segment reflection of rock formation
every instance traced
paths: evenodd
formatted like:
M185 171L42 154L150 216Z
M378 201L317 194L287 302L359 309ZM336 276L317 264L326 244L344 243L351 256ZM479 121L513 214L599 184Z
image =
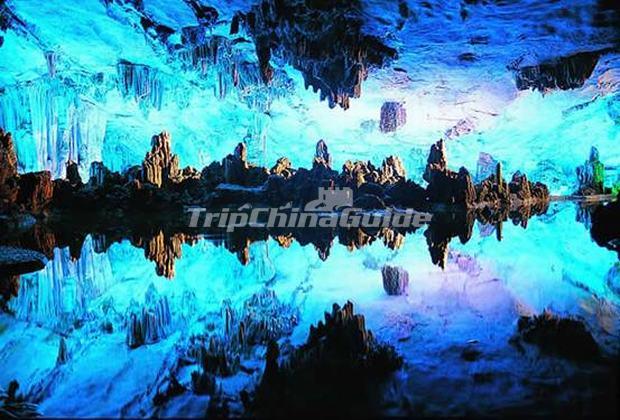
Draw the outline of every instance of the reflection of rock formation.
M8 309L6 305L11 298L19 296L18 294L20 283L20 276L16 275L11 276L0 276L0 311L5 311Z
M407 120L407 114L403 103L397 102L385 102L382 106L380 116L380 130L385 133L392 132L405 125Z
M244 338L245 342L251 345L262 344L266 344L273 340L277 340L281 337L290 335L297 324L299 316L296 309L288 305L282 304L278 299L274 291L266 289L254 295L244 303L243 311L240 322L243 324Z
M157 234L145 240L141 238L134 244L140 247L143 247L145 251L145 257L149 260L155 262L156 266L156 271L159 276L163 276L167 278L173 278L175 274L174 267L175 259L181 258L182 254L181 246L185 243L193 244L196 238L189 235L185 235L181 233L171 235L160 230Z
M388 295L395 296L406 294L409 283L409 275L407 271L400 267L395 267L386 265L381 270L383 281L383 285L384 289Z
M473 213L451 213L435 214L428 228L424 234L426 238L428 247L432 262L442 268L445 268L448 256L448 245L452 238L458 236L460 239L461 243L466 243L471 237L475 218Z
M34 418L41 417L41 414L38 410L37 404L31 402L23 395L17 393L19 386L17 381L13 380L9 384L7 391L0 387L0 417L5 418Z
M597 207L592 214L592 226L591 233L592 237L599 245L618 252L619 257L620 259L620 201L617 200L611 203Z
M325 322L319 322L317 327L311 326L309 335L305 344L292 350L283 363L278 362L280 352L278 344L273 340L268 347L266 365L261 382L250 404L252 414L260 416L322 415L346 413L350 415L367 415L377 408L373 406L376 385L401 366L402 360L391 346L379 343L370 331L366 329L364 316L354 314L352 303L347 302L342 309L335 303L331 313L325 313Z
M18 319L27 320L62 329L73 325L74 320L82 316L89 302L103 293L109 288L113 279L107 255L99 255L94 252L92 241L87 237L81 251L80 258L76 260L72 258L68 249L53 249L48 263L43 270L35 273L22 275L19 284L19 290L17 296L9 301L8 306L15 314ZM50 321L56 324L49 325Z
M296 240L301 246L312 245L317 251L320 258L326 260L329 256L332 245L336 242L352 251L366 247L379 240L389 249L399 249L404 242L406 235L418 229L413 227L371 227L353 228L349 227L299 228L240 228L228 233L225 228L214 227L193 229L184 224L184 218L176 220L144 222L123 220L103 226L96 220L82 225L53 224L49 225L37 223L29 230L17 236L4 239L1 243L38 250L50 258L68 258L74 262L80 260L80 252L84 252L82 245L88 237L88 258L92 258L92 252L104 253L111 244L128 238L134 246L144 249L145 259L155 262L157 274L169 278L174 277L175 260L181 257L183 244L194 245L203 233L236 255L242 264L247 265L251 259L250 246L255 242L273 239L281 246L287 248ZM478 208L465 211L435 212L425 234L432 262L444 267L449 243L457 235L464 244L469 240L476 220L485 225L494 226L496 234L501 241L502 223L509 220L526 228L528 218L546 212L546 206L539 207L540 202L524 202L507 208ZM378 217L379 222L385 213L361 212L357 216L369 226L379 226L374 220ZM267 280L271 275L268 270L258 276ZM65 248L60 255L57 248Z
M560 355L567 358L583 360L592 360L597 358L600 353L599 347L592 335L587 329L585 324L581 320L570 318L562 318L555 315L547 310L540 315L532 317L521 317L518 322L518 332L520 337L526 342L538 345L542 352Z
M285 60L303 74L307 88L311 85L315 92L320 90L321 100L327 99L330 107L340 106L346 110L349 106L349 99L360 97L362 82L367 78L369 66L383 66L386 60L396 56L396 51L382 43L378 38L364 34L362 30L363 20L360 12L362 6L358 0L337 0L330 3L315 2L302 0L286 0L282 1L264 0L245 15L237 15L233 23L233 27L242 19L253 38L255 43L263 80L268 83L272 78L274 71L270 63L272 55Z
M159 296L152 283L146 294L144 306L140 309L136 311L132 310L127 321L127 345L131 348L136 348L145 344L150 344L155 343L166 337L170 333L172 321L168 299L166 296Z
M516 74L516 82L518 90L526 90L531 88L543 91L550 89L560 89L565 90L578 88L582 86L592 73L601 55L601 51L594 51L592 52L581 52L570 56L557 58L534 66L524 66L517 69Z

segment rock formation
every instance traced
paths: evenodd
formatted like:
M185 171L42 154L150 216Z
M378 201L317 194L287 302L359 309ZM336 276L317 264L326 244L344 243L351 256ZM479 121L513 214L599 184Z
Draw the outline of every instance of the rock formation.
M0 276L10 276L23 274L40 270L44 268L47 262L47 260L45 256L39 252L33 250L13 247L0 246Z
M146 292L145 304L140 310L130 312L127 321L127 345L131 348L136 348L146 344L150 344L155 343L167 336L170 332L172 320L168 300L166 296L159 296L153 285Z
M350 98L358 98L361 94L361 86L366 77L371 66L381 67L389 60L396 57L396 51L383 43L378 38L363 33L362 5L356 0L336 0L326 7L322 3L302 0L287 0L283 1L263 0L246 14L239 14L231 27L231 33L241 21L254 40L263 81L269 83L273 78L274 70L270 63L272 55L286 61L302 73L307 87L311 86L315 92L320 91L321 100L327 99L330 107L340 106L346 110L349 106Z
M243 332L244 342L251 345L262 344L266 344L273 340L276 340L286 335L290 335L297 324L299 317L295 309L287 305L282 304L278 299L274 291L268 289L253 295L244 304L241 321L243 328L239 330Z
M518 322L518 331L519 335L525 342L535 344L540 347L541 351L548 353L555 354L571 359L586 360L592 360L598 358L600 351L599 347L592 335L587 329L583 321L571 318L562 318L555 315L548 311L544 311L542 314L532 317L521 317Z
M591 236L599 245L617 252L620 259L620 201L616 200L605 205L598 206L592 213L592 219Z
M69 355L66 342L64 338L65 337L61 337L59 345L59 350L58 352L56 364L58 365L65 364L69 359Z
M17 390L19 389L19 385L17 381L13 380L9 384L7 391L0 387L0 417L5 418L33 418L40 417L42 413L39 413L37 404L32 403L26 400L24 396L17 394Z
M536 89L540 91L544 91L550 89L559 89L564 90L573 89L581 87L584 83L592 74L601 54L601 51L594 51L590 52L582 52L566 57L562 57L548 61L532 66L524 66L516 69L516 82L518 90Z
M82 180L79 173L77 163L72 161L68 161L66 165L66 179L72 187L74 187L82 185Z
M391 346L378 343L371 332L366 329L364 316L354 314L353 303L347 302L342 308L335 303L331 313L325 313L325 322L319 322L316 328L312 326L306 343L292 350L283 362L279 363L280 351L277 343L272 341L268 347L265 368L261 382L256 392L254 400L249 403L252 415L266 416L277 416L303 414L321 415L341 413L370 414L374 407L373 389L392 372L401 366L402 360Z
M589 159L582 165L576 168L578 183L577 194L582 195L588 195L605 194L605 189L604 183L605 179L605 167L599 158L599 152L597 148L593 146L591 149Z
M42 210L52 201L53 195L53 184L51 178L50 172L47 171L22 174L19 178L19 190L17 198L17 202L27 211L38 212Z
M427 191L428 193L428 198L431 203L437 203L449 205L459 205L467 207L473 207L478 199L470 173L465 168L461 168L458 173L447 169L448 162L445 141L441 140L431 146L426 168L423 177L428 183Z
M0 127L0 186L5 184L9 180L17 176L17 159L14 145L11 133L6 133Z
M383 281L383 287L387 294L391 296L406 295L409 283L409 275L407 271L400 267L396 267L385 265L381 270Z
M403 103L397 102L386 102L381 106L380 121L380 130L385 133L393 132L406 124L407 118L406 110Z
M178 156L171 153L171 135L165 131L153 137L151 143L151 150L146 156L142 164L142 181L150 183L158 187L166 186L178 179L180 173Z

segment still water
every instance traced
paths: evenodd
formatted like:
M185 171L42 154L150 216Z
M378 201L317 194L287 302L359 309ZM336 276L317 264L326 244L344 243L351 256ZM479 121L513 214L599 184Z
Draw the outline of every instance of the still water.
M153 395L172 371L181 384L190 384L194 365L183 361L192 336L203 334L224 334L226 306L242 314L253 297L259 296L261 314L277 327L279 341L300 344L306 339L310 325L317 323L334 303L353 302L379 340L392 344L404 359L404 367L392 377L381 396L386 414L458 414L503 412L546 404L550 410L566 401L589 403L608 367L593 363L577 363L539 352L533 345L515 345L518 316L538 314L545 310L583 320L606 356L612 359L618 356L620 317L620 268L617 255L595 244L576 204L555 202L544 215L531 218L526 229L506 222L499 242L494 227L475 223L472 238L463 244L456 237L450 242L444 269L432 263L423 229L406 236L399 248L391 249L380 240L355 250L334 242L326 259L311 245L271 239L250 244L247 262L215 240L203 238L174 251L174 271L171 280L157 275L154 262L145 257L145 251L125 241L111 245L104 253L96 253L92 238L87 237L78 260L71 257L68 249L54 249L54 256L42 271L20 276L17 296L9 300L6 313L0 313L0 387L15 379L46 416L174 415L203 416L208 397L186 392L157 408L152 403ZM128 345L128 319L143 308L152 308L165 301L165 326L150 343L133 348ZM260 377L264 364L265 346L258 345L241 357L239 373L217 381L224 394L237 395L243 389L251 389ZM383 286L381 268L386 265L403 267L409 274L409 289L402 296L389 296ZM58 362L62 339L67 350L62 363Z

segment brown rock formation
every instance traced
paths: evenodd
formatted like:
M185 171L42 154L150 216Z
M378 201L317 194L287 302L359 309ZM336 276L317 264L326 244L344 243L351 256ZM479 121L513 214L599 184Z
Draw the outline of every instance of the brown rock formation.
M143 182L148 182L158 187L170 185L171 183L179 180L180 173L178 156L171 153L171 137L169 133L164 131L158 135L152 137L151 150L146 156L142 164L142 178Z
M46 171L22 174L19 178L19 191L17 201L26 211L38 212L44 209L51 201L53 197L54 188L51 178L50 172Z
M294 174L294 170L290 161L288 158L283 157L278 159L275 165L271 168L270 173L273 175L277 175L282 177L286 179L290 178Z
M169 235L160 230L157 234L149 239L144 243L145 257L156 264L156 271L159 276L163 276L170 279L174 277L175 273L174 266L175 259L179 259L182 255L181 246L186 240L185 235L181 234ZM141 240L137 245L142 246Z
M0 185L4 185L8 180L17 176L17 159L11 133L6 133L0 127Z
M406 179L406 172L403 164L400 158L396 156L388 156L382 163L381 167L379 171L379 184L388 185L395 184Z
M0 211L6 211L10 209L17 198L18 189L17 184L17 158L11 134L6 133L0 128Z

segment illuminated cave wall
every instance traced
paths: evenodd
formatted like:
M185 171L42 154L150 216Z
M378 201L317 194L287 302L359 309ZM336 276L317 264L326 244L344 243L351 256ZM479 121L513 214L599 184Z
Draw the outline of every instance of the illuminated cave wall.
M311 146L322 137L329 144L336 166L348 159L380 159L390 154L400 154L413 179L419 179L429 145L439 138L449 138L450 166L464 165L473 170L482 151L505 163L508 172L520 169L549 184L554 194L573 191L576 166L586 159L593 144L599 148L602 161L611 168L620 166L618 12L602 1L550 2L544 8L529 0L511 6L494 2L336 1L333 7L323 7L321 2L288 1L106 0L76 0L54 1L8 0L0 4L0 126L14 133L21 171L48 169L57 177L63 176L65 160L76 160L84 177L91 162L99 159L116 171L140 162L147 150L152 135L165 129L172 133L174 152L180 155L181 165L203 166L228 154L239 141L247 142L251 160L271 166L279 156L288 156L296 166L309 165ZM408 122L393 133L380 131L380 110L385 101L403 102ZM545 77L555 83L540 83Z

